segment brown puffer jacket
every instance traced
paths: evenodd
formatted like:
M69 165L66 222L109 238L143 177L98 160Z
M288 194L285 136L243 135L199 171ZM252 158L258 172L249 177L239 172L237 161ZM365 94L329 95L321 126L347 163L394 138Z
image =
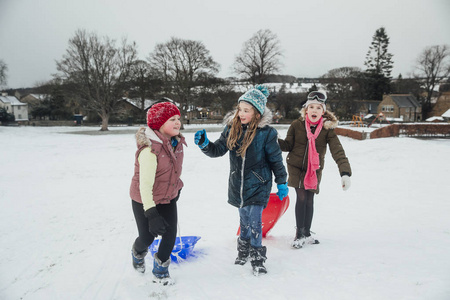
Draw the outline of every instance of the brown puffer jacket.
M278 139L282 151L289 153L286 159L289 177L288 180L288 186L296 188L304 188L303 181L307 170L308 160L308 142L305 124L305 109L301 109L301 117L291 123L285 139ZM328 144L333 158L337 164L341 176L346 175L351 176L351 168L347 157L338 137L334 131L338 124L338 120L333 113L326 111L324 115L324 125L319 135L316 140L316 149L319 154L320 160L320 168L316 171L318 182L317 189L312 191L318 194L321 177L324 164L324 159Z

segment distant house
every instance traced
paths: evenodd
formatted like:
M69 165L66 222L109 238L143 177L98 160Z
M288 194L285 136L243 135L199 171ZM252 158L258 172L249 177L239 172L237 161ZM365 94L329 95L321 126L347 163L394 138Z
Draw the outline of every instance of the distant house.
M115 116L119 120L136 123L146 123L146 112L151 106L157 102L165 101L172 102L180 108L180 104L167 97L164 97L160 99L148 99L144 100L144 104L140 99L132 99L124 97L119 102L116 108ZM215 121L224 119L220 108L208 107L202 107L190 106L186 111L185 120L188 124L192 121L203 120L213 120Z
M39 107L42 103L42 102L50 99L50 95L44 94L27 94L27 95L19 99L23 103L29 104L28 105L28 107L29 115L31 119L48 120L50 116L46 115L46 116L42 115L36 116L34 113L38 106ZM19 93L16 93L16 97L17 95Z
M433 107L431 112L430 116L440 116L450 109L450 91L446 92L442 92L438 98L437 98L436 102Z
M147 110L156 100L145 99L142 108L142 101L137 99L123 98L119 102L116 108L116 115L121 119L126 120L130 122L137 123L145 123L146 113Z
M179 104L175 102L171 99L164 97L160 99L145 99L143 103L141 99L132 99L124 97L119 102L116 108L115 116L122 120L127 120L128 122L139 123L146 123L146 115L147 111L151 106L157 102L165 101L172 102L179 107Z
M409 121L413 122L421 120L422 109L420 104L414 96L409 94L391 94L387 95L384 95L382 100L378 106L377 113L382 113L386 118L399 119L405 121Z
M354 104L358 105L359 109L358 109L360 117L361 116L365 116L369 114L377 114L378 104L379 106L380 102L379 100L359 100L354 102L356 103Z
M50 95L44 94L28 94L20 99L21 102L26 103L32 106L39 105L42 101L47 100L48 100L49 96Z
M16 122L27 121L29 120L28 115L28 105L25 103L20 102L15 96L10 96L9 97L7 93L2 93L0 97L0 107L2 107L9 113L14 115L15 119Z
M219 120L223 119L223 116L220 109L214 109L210 107L196 107L187 111L187 119L190 120L207 120L205 119L214 120Z

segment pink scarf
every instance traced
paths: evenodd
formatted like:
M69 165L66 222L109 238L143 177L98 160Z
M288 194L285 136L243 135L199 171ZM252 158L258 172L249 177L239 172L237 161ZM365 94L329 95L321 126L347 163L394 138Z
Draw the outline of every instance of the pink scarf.
M312 123L309 119L307 114L305 120L305 125L307 134L308 142L308 160L307 171L304 180L304 186L306 190L312 189L316 189L318 184L316 171L320 166L320 162L319 155L316 149L315 142L316 139L320 133L322 129L323 125L323 116L318 122ZM311 125L316 125L317 123L317 127L314 134L311 131Z

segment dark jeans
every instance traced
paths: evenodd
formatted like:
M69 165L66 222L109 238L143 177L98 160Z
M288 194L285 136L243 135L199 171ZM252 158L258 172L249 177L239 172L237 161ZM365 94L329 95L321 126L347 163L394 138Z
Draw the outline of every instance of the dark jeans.
M172 200L169 204L159 204L155 206L158 212L166 221L170 225L166 228L166 232L162 236L157 255L159 259L163 262L168 260L175 244L177 232L177 201L179 197L179 193L178 196ZM154 240L154 236L149 231L148 220L144 213L143 204L137 202L132 200L132 206L139 234L135 241L135 249L137 253L141 253L147 250Z
M311 235L310 231L313 217L314 207L314 192L309 191L302 188L297 188L295 189L297 196L295 210L296 221L297 231L304 227L304 233L307 237Z

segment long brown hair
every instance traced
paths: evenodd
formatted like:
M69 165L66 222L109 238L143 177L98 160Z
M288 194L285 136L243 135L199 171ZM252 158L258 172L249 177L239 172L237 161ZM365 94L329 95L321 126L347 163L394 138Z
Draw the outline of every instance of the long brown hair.
M246 132L242 141L239 146L238 141L241 137L243 133L242 126L239 116L239 105L238 105L232 122L229 135L227 141L227 146L229 150L231 150L238 146L237 154L244 158L247 149L250 145L255 137L258 126L261 119L261 115L252 105L252 108L255 112L251 120L248 124Z

